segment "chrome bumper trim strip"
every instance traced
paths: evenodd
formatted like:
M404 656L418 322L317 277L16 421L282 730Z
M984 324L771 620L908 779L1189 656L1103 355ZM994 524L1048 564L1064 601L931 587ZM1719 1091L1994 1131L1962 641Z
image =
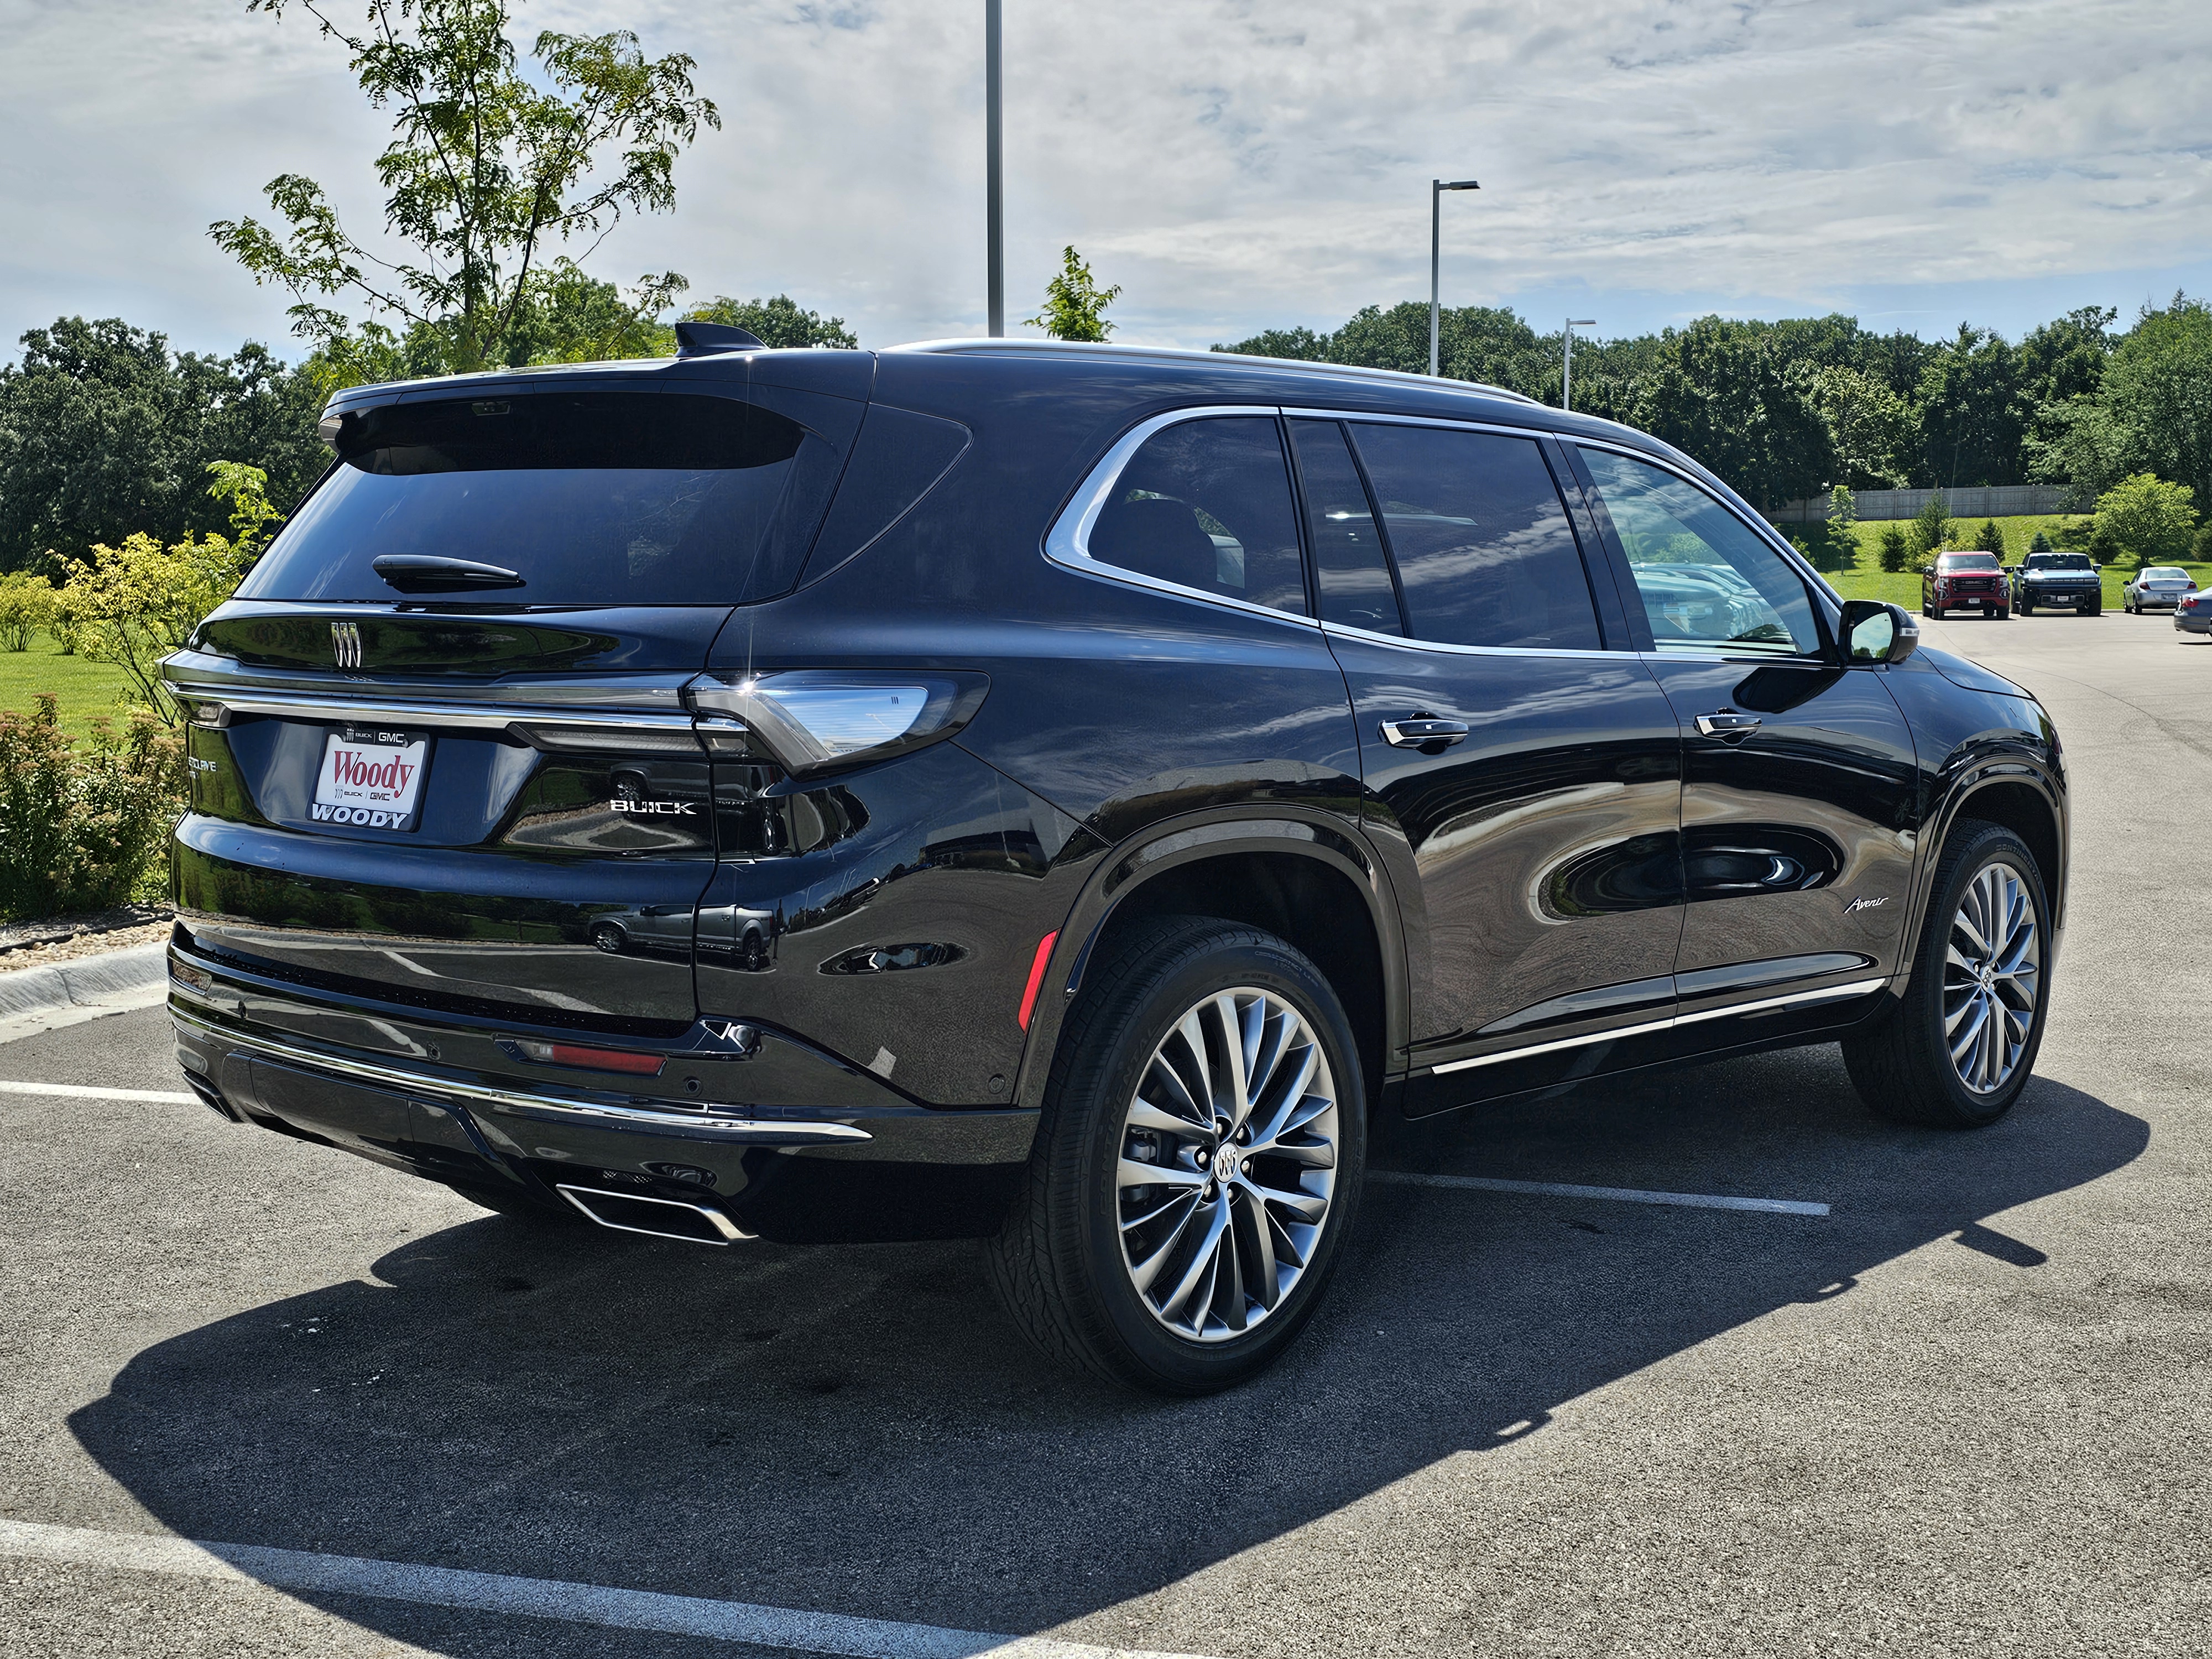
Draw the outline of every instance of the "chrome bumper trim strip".
M1780 1010L1786 1007L1812 1006L1822 1002L1848 1000L1881 989L1889 983L1887 978L1877 978L1711 1009L1577 1036L1437 1065L1431 1068L1431 1074L1441 1075L1522 1059L1547 1053L1657 1032L1712 1019Z
M589 1121L630 1128L653 1128L723 1139L780 1146L862 1142L873 1137L854 1125L823 1121L741 1120L708 1114L622 1105L428 1077L420 1073L301 1048L270 1038L236 1032L172 1008L171 1019L203 1035L211 1042L244 1048L279 1060L352 1078L398 1093L423 1097L459 1098L504 1113L558 1121Z

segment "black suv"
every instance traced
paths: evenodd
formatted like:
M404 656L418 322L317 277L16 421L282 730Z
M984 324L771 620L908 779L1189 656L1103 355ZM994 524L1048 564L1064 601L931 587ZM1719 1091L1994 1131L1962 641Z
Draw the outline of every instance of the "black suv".
M193 800L176 834L172 1006L184 1069L219 1112L441 1181L491 1209L715 1243L979 1236L1011 1311L1048 1352L1142 1388L1199 1392L1263 1366L1310 1317L1351 1226L1372 1139L1415 1120L1636 1067L1837 1038L1870 1106L1919 1123L1987 1124L2018 1097L2039 1048L2063 904L2068 824L2058 738L2020 687L1932 649L1896 606L1844 603L1711 474L1647 436L1486 388L1379 372L1139 349L967 341L877 352L736 350L692 332L682 358L355 389L321 422L337 458L242 586L165 669L188 714Z

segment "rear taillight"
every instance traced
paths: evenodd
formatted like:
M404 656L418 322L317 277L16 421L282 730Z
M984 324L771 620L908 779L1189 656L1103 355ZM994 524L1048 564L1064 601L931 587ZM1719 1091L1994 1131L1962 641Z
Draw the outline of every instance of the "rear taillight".
M697 729L713 750L756 753L799 776L887 757L947 737L971 720L988 686L985 676L971 673L800 670L750 675L709 674L690 683L686 699L702 718Z

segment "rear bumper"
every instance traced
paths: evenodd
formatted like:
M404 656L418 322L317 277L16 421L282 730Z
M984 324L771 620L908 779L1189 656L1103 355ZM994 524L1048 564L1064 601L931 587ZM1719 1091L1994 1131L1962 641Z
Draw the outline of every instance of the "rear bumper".
M227 1116L324 1144L425 1177L516 1201L577 1208L577 1193L681 1204L727 1220L719 1230L797 1243L971 1237L994 1231L1018 1182L1037 1121L1034 1111L925 1108L791 1035L720 1022L665 1047L661 1077L647 1080L510 1060L515 1039L533 1036L290 985L172 947L170 1006L179 1060L196 1091Z
M2174 618L2174 625L2178 630L2192 633L2212 633L2212 614L2195 614L2185 613L2177 610Z

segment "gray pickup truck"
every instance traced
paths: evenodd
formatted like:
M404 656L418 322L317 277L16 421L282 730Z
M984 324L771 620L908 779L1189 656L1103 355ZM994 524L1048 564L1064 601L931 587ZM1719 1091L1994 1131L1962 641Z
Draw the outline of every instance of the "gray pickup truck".
M2099 615L2103 608L2102 580L2097 567L2085 553L2051 551L2028 553L2022 563L2011 568L2013 609L2022 617L2032 615L2038 608L2069 608L2082 615Z

